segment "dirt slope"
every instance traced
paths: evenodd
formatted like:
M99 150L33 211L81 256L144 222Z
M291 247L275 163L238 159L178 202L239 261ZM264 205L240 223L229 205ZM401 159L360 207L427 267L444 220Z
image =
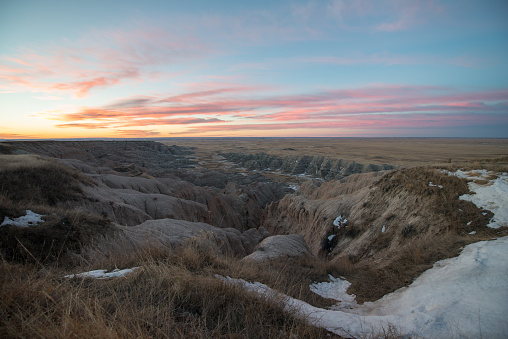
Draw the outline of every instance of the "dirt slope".
M308 180L295 194L288 195L266 208L263 224L272 234L286 234L297 233L303 235L313 253L329 258L332 262L348 264L353 285L351 292L359 294L359 300L372 300L409 283L437 260L456 255L460 247L468 243L493 236L506 230L495 231L485 227L493 213L479 209L472 203L457 199L468 192L467 182L454 176L449 176L437 170L425 168L413 168L392 171L384 174L376 173L353 175L342 180L322 183ZM476 231L476 235L468 235L472 231Z

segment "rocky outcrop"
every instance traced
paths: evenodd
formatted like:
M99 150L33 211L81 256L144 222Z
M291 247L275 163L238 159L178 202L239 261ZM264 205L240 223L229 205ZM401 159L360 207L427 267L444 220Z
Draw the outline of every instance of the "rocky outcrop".
M493 213L478 208L468 201L460 200L459 196L469 191L466 182L454 176L449 176L439 171L425 168L413 168L393 171L381 175L373 173L351 175L339 181L326 182L308 181L297 191L270 205L266 208L262 225L273 234L299 234L303 236L313 254L328 258L331 263L350 270L353 284L349 293L367 296L372 301L409 283L439 260L455 256L466 243L474 241L470 234L481 235L488 240L493 231L486 226Z
M282 199L269 205L265 211L263 225L273 234L301 234L314 254L326 255L332 258L345 258L353 261L372 260L381 266L388 265L407 248L409 250L415 241L431 239L450 232L465 234L473 230L484 228L488 220L487 213L483 214L473 205L458 199L459 194L467 193L467 186L463 181L431 169L414 168L390 172L382 175L375 173L353 175L339 181L324 182L308 181L294 194L287 195ZM438 183L444 188L429 186L429 182Z
M312 255L304 239L301 235L274 235L266 238L259 244L254 252L242 259L244 260L263 261L276 259L286 257L296 257L305 255L312 256Z
M204 222L219 227L237 228L241 231L258 227L263 208L268 204L281 198L292 190L282 184L276 183L259 174L247 175L212 171L201 168L191 168L195 162L189 156L193 149L176 146L169 146L151 141L29 141L7 143L10 150L21 150L47 156L54 157L97 180L97 186L85 188L88 199L78 207L83 211L88 211L104 216L121 225L133 226L151 219L171 218L181 220Z
M203 222L222 228L235 228L243 232L251 228L258 228L263 207L281 197L273 190L279 186L273 186L268 183L257 183L247 186L237 185L231 182L223 191L205 187L198 187L177 178L153 178L131 177L109 174L90 175L95 180L96 185L83 188L86 199L75 203L75 208L106 217L118 224L128 226L137 225L147 220L168 218L196 222Z
M333 223L336 218L342 215L349 218L350 209L359 204L368 195L372 185L381 177L383 173L354 174L338 181L323 182L312 180L306 182L293 194L287 195L279 201L271 204L265 208L262 225L273 234L298 234L302 235L312 252L317 255L322 253L324 247L323 242L331 233L334 229Z
M85 256L90 259L97 257L107 257L114 254L129 253L137 251L141 251L147 248L174 248L194 242L200 245L204 245L211 246L218 249L221 253L231 255L243 257L251 253L256 245L268 235L265 229L252 229L242 233L236 229L232 228L220 228L204 223L170 219L160 219L158 220L148 220L138 225L129 227L121 226L117 227L122 231L115 236L98 243L87 250Z
M264 153L251 154L237 153L220 153L225 159L249 170L281 171L284 173L294 175L305 175L326 180L339 179L352 174L359 173L374 172L393 169L396 167L386 164L379 165L373 164L361 164L354 161L318 156L298 155L281 157Z

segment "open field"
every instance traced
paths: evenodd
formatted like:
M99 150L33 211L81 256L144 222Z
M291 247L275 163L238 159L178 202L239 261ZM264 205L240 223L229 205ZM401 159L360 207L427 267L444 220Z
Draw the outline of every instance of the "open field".
M452 162L456 163L489 159L499 158L508 156L508 139L470 139L448 138L174 138L161 141L168 145L176 144L180 146L197 147L194 151L197 158L204 162L213 162L216 152L239 152L253 154L263 152L270 154L282 156L295 155L314 155L351 160L362 163L387 164L398 166L416 166L440 164Z

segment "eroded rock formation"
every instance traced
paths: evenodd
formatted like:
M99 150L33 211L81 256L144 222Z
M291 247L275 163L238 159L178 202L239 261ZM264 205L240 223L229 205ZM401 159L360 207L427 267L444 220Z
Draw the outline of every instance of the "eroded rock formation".
M240 256L244 256L252 252L257 244L269 234L265 229L259 228L262 211L268 204L279 199L292 190L259 174L243 175L236 173L220 173L201 168L187 168L193 163L186 160L190 150L175 146L168 147L154 142L115 142L109 141L67 142L48 141L10 143L11 151L36 153L53 158L86 174L93 180L93 184L82 188L84 198L62 203L61 207L95 215L111 220L120 232L115 233L115 239L107 241L109 248L118 248L113 242L125 247L125 251L150 243L167 246L173 246L205 233L219 243L225 252ZM106 253L104 249L95 253Z
M357 173L375 172L392 169L396 167L389 165L361 164L354 161L318 156L298 155L281 157L264 153L251 154L237 153L220 153L225 159L249 170L257 170L280 171L287 174L296 175L304 174L308 176L327 180L340 179L346 176Z
M266 238L260 243L258 245L255 251L249 255L243 258L243 260L264 261L288 257L297 257L307 255L312 256L312 255L304 239L301 235L294 234L290 235L280 235L270 236Z

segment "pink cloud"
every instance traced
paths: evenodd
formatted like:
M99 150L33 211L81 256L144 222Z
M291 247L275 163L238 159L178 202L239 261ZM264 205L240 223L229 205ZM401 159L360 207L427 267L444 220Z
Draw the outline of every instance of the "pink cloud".
M153 71L148 70L148 66L165 65L202 57L210 52L209 48L195 39L183 36L178 38L162 30L144 27L134 29L130 32L120 31L96 31L91 33L91 38L84 38L72 43L68 42L64 45L56 46L52 44L47 47L42 47L37 50L20 50L17 55L4 57L0 62L0 90L12 92L30 91L35 92L71 93L78 97L83 97L89 94L92 89L103 87L109 87L133 81L139 81L146 77L153 77Z
M345 133L355 133L355 131L361 131L369 133L379 134L391 130L408 131L416 129L451 128L467 126L476 126L480 124L484 124L486 120L496 123L508 124L508 117L493 115L481 116L470 114L394 114L384 115L380 114L378 115L367 115L344 117L335 121L269 123L257 124L222 124L193 127L185 132L179 133L181 135L193 135L205 133L222 132L256 131L291 130L304 130L308 131L315 130L317 135L324 134L319 130L336 130L338 135Z
M102 107L82 107L74 112L65 114L51 113L40 113L39 117L62 122L56 127L67 128L71 127L91 129L112 128L178 126L187 128L190 134L194 131L252 130L274 130L278 128L304 128L308 129L339 128L363 128L367 126L385 126L400 127L421 126L425 127L443 126L449 123L472 125L481 121L494 121L505 116L508 102L508 90L482 91L463 93L450 88L430 86L374 85L361 88L328 90L310 94L278 96L259 96L257 87L219 84L204 84L200 86L188 86L190 91L170 96L143 96L126 98Z

